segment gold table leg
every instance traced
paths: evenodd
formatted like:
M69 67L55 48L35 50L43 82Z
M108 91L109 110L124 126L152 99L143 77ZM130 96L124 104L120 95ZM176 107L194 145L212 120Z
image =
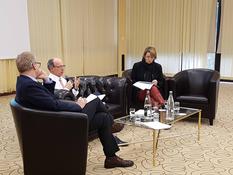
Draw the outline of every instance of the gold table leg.
M198 114L198 141L200 141L200 135L201 121L201 110Z
M156 164L156 155L158 144L158 139L160 131L159 129L156 133L156 130L153 130L153 166L157 165Z

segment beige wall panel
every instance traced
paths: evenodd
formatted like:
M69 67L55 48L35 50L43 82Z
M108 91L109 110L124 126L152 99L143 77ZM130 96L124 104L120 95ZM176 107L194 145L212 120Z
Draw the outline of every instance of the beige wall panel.
M0 89L0 93L3 93L15 91L16 87L16 79L18 75L18 73L15 62L15 59L9 59L5 60L0 60Z
M221 49L221 54L222 52L221 59L221 64L220 70L221 76L226 77L224 78L233 80L233 31L233 10L232 12L233 6L233 1L231 0L224 0L223 3L223 13L222 20L222 28Z
M59 0L28 0L28 8L29 22L30 36L31 50L42 63L42 68L47 69L46 65L48 58L55 57L61 57L63 56L62 49L61 32L60 13L60 7Z
M117 15L117 0L87 0L87 7L86 14L84 18L85 23L84 30L84 74L93 74L102 75L117 74Z
M186 69L196 67L203 67L207 68L207 53L209 49L209 44L211 36L209 32L210 32L210 27L212 27L212 17L215 12L215 5L216 1L214 0L202 1L204 0L193 0L189 1L184 1L183 34L183 44L182 48L184 57L183 62L184 67L182 68Z
M126 55L126 1L124 0L118 0L118 75L121 76L122 74L122 55Z
M161 64L165 73L177 73L181 68L181 60L183 57L183 69L187 68L202 67L207 67L207 55L210 39L210 35L209 33L211 25L211 20L215 11L215 0L143 0L126 0L126 14L127 18L126 26L127 60L128 68L132 68L134 62L141 60L142 54L146 46L151 45L156 47L158 53L158 57L157 61Z
M62 32L63 40L63 45L64 57L63 59L66 65L66 75L72 76L77 75L83 75L83 63L83 46L84 40L83 42L84 29L83 31L84 23L84 14L85 6L86 4L84 0L64 0L66 1L61 1Z
M179 69L179 62L180 54L181 40L182 18L182 1L178 0L148 0L144 1L140 0L126 0L126 41L127 53L126 68L132 68L133 64L138 61L141 60L144 49L148 46L152 46L156 47L158 53L158 57L157 61L163 66L164 70L170 70L168 62L176 62L177 66L172 65L172 71L175 72Z

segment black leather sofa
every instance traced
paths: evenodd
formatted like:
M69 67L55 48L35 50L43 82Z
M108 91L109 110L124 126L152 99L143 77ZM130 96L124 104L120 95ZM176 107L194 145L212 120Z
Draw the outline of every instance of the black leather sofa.
M174 77L169 80L169 89L173 91L174 99L175 101L179 101L181 104L181 106L201 109L202 111L202 117L204 118L208 118L209 120L210 125L213 125L213 121L215 118L216 113L218 104L218 98L219 88L220 76L219 72L213 70L207 69L197 68L199 69L190 69L179 72L173 76Z
M86 85L90 85L92 87L87 91L92 91L88 93L96 93L93 91L98 91L98 93L104 94L106 95L104 99L102 100L106 105L107 108L109 112L113 115L114 119L121 117L125 115L126 115L127 101L127 97L126 99L127 93L127 86L128 86L126 78L113 77L109 76L97 76L93 75L95 76L84 76L80 77L81 82L81 86L84 81ZM89 140L91 140L97 137L97 131L90 131L89 134Z
M114 117L115 118L121 117L125 115L126 115L126 90L128 85L126 79L126 78L115 77L109 76L97 76L93 75L95 76L84 76L80 77L81 83L80 82L81 86L84 81L87 86L90 85L91 87L89 91L92 91L89 93L95 93L95 91L96 91L101 94L105 94L106 95L102 101L105 103L108 110Z
M126 78L111 76L102 76L90 75L88 76L81 76L80 79L80 83L79 96L87 97L90 93L95 94L97 93L106 95L102 101L105 103L108 110L112 115L116 118L126 115L127 91L128 83ZM69 91L65 90L55 90L55 94L59 99L70 100L75 100L75 98L73 94ZM68 77L67 80L72 79L73 81L73 77Z
M80 84L79 95L86 97L90 94L94 94L98 93L106 95L102 101L105 103L109 113L113 115L114 119L121 117L127 114L127 93L128 83L126 78L111 76L105 76L89 75L87 76L80 76ZM71 100L75 100L75 98L71 92L64 90L57 90L59 91L55 91L55 95L60 99ZM90 131L89 134L89 140L91 140L97 137L97 131ZM73 77L67 77L67 80L72 80L75 78Z
M88 140L88 120L86 114L74 112L56 112L36 110L23 107L13 100L10 103L10 104L14 120L19 142L20 147L23 159L23 167L25 175L84 175L86 171Z

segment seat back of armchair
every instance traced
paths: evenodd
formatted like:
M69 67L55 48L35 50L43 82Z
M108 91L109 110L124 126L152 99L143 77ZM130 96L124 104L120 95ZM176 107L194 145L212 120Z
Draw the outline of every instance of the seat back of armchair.
M175 78L179 83L176 84L176 95L189 95L187 94L206 96L207 93L208 95L209 84L214 72L213 70L207 69L197 68L199 69L190 69L184 70L178 73L174 76Z
M21 151L23 159L24 173L26 175L31 175L74 174L85 174L86 170L88 135L88 120L86 114L74 112L61 112L45 111L26 108L20 105L13 99L10 104L19 141Z
M202 95L207 96L209 87L209 83L211 78L213 74L213 70L205 69L190 69L192 70L188 70L188 74L189 90L194 95Z
M190 69L184 70L178 73L174 76L176 80L177 83L176 84L175 96L186 95L195 95L206 96L207 98L211 79L216 71L208 69L198 68L194 69Z

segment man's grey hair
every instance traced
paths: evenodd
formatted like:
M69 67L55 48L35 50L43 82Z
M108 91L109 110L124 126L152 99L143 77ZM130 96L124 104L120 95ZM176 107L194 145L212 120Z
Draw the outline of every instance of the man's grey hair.
M53 59L49 59L47 63L47 66L48 70L52 70L50 69L54 67L54 59L52 58Z
M17 56L16 63L17 68L20 73L22 73L31 69L32 69L32 65L35 61L35 56L30 52L26 51L22 53Z

